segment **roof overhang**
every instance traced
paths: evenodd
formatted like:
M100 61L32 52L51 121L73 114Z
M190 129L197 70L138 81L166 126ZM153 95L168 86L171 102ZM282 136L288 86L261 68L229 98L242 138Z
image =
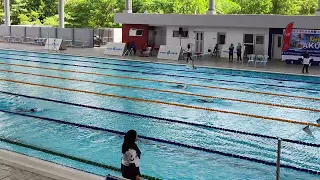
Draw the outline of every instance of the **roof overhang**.
M269 15L196 15L174 14L151 14L129 13L116 13L115 16L115 22L125 24L151 24L155 26L185 26L208 27L228 27L232 28L236 27L243 28L248 28L252 27L259 28L285 28L289 22L294 22L294 28L315 29L320 29L320 16L291 16Z

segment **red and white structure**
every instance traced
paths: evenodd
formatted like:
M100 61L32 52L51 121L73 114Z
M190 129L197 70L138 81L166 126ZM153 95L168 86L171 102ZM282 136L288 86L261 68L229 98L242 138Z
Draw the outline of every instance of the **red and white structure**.
M214 6L215 0L209 0L207 13L203 15L167 14L148 14L132 13L132 0L126 0L126 8L123 13L116 13L114 22L123 24L122 29L122 42L135 42L138 49L145 43L152 44L159 48L160 45L181 46L184 48L190 43L194 52L207 52L208 48L213 48L215 44L219 45L221 49L227 49L232 44L236 45L240 43L246 46L247 54L255 54L268 55L272 59L282 59L283 32L289 22L294 22L294 28L299 29L320 29L320 16L292 16L268 15L216 15ZM222 53L221 56L227 56L227 53ZM316 14L320 15L320 8ZM319 9L320 7L320 0L319 1ZM179 29L181 34L179 34Z

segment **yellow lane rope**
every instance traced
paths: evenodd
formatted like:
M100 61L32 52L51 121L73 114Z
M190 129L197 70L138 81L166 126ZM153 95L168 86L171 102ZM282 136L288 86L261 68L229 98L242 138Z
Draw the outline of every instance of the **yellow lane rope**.
M249 93L258 94L262 94L267 95L284 97L297 98L303 99L320 101L320 98L311 97L297 96L292 95L280 94L265 92L256 91L240 89L228 88L219 87L215 86L208 86L204 85L187 83L170 81L158 80L144 78L140 78L125 76L120 76L107 74L97 73L88 72L71 70L66 70L55 68L50 68L38 66L23 65L19 64L4 63L0 62L0 64L7 65L15 66L32 68L41 69L51 70L63 72L70 72L74 73L83 74L93 75L110 77L117 78L140 80L154 82L166 83L171 84L178 84L190 86L208 88L215 89L232 91Z
M125 85L117 84L102 82L93 81L89 80L85 80L73 78L67 78L56 76L47 75L30 73L16 71L0 69L0 71L4 72L20 74L36 76L40 77L44 77L57 79L75 81L82 82L86 82L96 84L106 85L111 86L129 88L145 90L148 90L160 92L171 93L185 95L201 97L205 98L209 98L225 100L240 102L256 104L279 107L288 108L294 109L311 111L316 112L320 112L320 110L318 109L302 107L291 106L287 105L278 104L262 102L259 102L247 100L243 100L231 98L227 98L214 96L197 94L186 92L181 92L168 90L164 90L152 88L147 88L135 86L129 86Z
M111 94L102 93L83 90L73 89L54 86L39 84L32 83L28 82L16 81L18 80L4 79L0 78L0 81L4 81L8 82L24 84L29 85L56 89L74 92L77 92L91 94L102 96L106 96L116 98L127 99L127 100L144 102L151 103L168 105L182 107L192 109L203 110L213 112L217 112L221 113L237 115L256 118L275 121L290 123L294 124L307 125L311 126L320 127L320 124L311 123L307 122L302 122L298 121L279 118L271 117L256 115L237 112L222 110L215 109L197 106L193 106L179 103L167 102L160 101L156 100L150 100L139 98L130 97Z

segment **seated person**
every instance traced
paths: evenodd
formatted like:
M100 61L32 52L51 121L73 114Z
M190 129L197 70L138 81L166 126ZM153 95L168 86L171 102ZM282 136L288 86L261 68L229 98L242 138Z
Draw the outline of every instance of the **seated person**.
M148 46L147 43L144 43L142 46L141 52L140 50L141 55L145 55L144 54L147 50Z
M132 50L131 54L132 52L135 56L136 52L136 46L134 42L132 42L129 46L131 52Z

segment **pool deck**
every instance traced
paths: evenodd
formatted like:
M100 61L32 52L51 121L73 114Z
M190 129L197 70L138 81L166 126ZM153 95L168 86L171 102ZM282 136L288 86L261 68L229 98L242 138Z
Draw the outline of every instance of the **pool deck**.
M39 175L22 169L10 166L3 164L0 163L0 180L54 180L54 179Z
M20 154L2 149L0 149L0 180L104 180L104 177L95 175L74 169L46 161Z
M245 70L256 71L264 71L277 73L294 74L302 75L315 76L320 77L320 66L311 66L309 69L309 74L302 74L301 70L303 65L289 65L279 60L269 60L267 68L261 67L254 67L250 66L248 67L246 62L242 64L243 63L237 63L235 58L233 63L229 63L227 59L218 58L218 59L206 56L194 62L196 66L211 67L229 69ZM110 58L118 58L122 59L122 57L108 56L104 55L104 47L98 47L94 48L67 48L67 50L60 51L57 53L66 54L76 55L83 56L90 56ZM25 44L11 43L0 43L0 49L9 49L22 50L42 52L48 52L48 50L44 50L44 46ZM185 65L187 63L183 60L176 61L168 60L160 60L156 58L156 54L155 56L150 57L126 56L125 59L136 60L148 62L164 63Z

